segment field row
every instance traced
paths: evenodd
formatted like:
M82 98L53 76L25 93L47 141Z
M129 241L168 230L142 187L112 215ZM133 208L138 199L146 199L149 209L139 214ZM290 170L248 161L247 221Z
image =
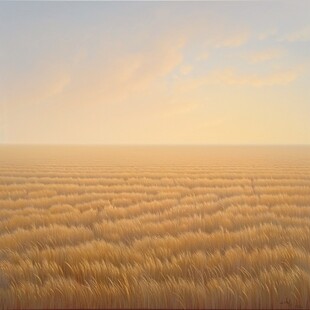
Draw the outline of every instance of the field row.
M179 223L179 229L163 223L151 226L145 225L135 231L135 223L128 227L128 222L118 223L113 227L107 223L96 224L92 229L78 226L70 227L55 225L37 229L19 230L13 234L1 237L1 275L0 302L6 308L31 307L90 307L148 307L226 307L234 305L238 307L257 307L257 303L265 308L279 308L286 299L305 308L309 305L310 278L309 273L310 256L309 219L305 226L294 227L294 222L285 228L280 225L266 224L229 231L223 228L212 233L196 231L197 223ZM108 236L112 237L113 241L101 240ZM176 293L181 299L172 298ZM144 292L144 300L138 295ZM185 224L186 232L181 232ZM161 232L162 227L167 234ZM151 289L156 287L156 293Z
M310 148L178 148L118 148L47 147L19 148L2 148L0 160L0 308L10 309L45 308L240 308L284 309L310 308Z

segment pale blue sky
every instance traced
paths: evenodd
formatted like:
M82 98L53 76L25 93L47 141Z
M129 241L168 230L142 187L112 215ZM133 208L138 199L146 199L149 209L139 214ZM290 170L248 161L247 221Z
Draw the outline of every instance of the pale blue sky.
M114 143L231 144L291 144L310 144L310 1L221 1L189 2L0 2L0 143Z

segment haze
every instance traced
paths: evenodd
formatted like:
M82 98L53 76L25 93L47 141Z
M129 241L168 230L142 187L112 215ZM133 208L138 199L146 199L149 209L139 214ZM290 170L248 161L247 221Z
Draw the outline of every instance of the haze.
M310 144L310 93L309 86L310 60L310 1L277 1L224 2L0 2L0 144L22 143L55 144Z

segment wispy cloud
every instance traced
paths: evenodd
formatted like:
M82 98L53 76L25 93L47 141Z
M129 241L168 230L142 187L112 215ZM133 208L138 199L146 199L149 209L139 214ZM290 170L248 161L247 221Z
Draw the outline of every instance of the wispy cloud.
M99 76L96 74L90 77L89 81L82 91L87 95L92 88L93 90L93 100L103 102L111 102L119 100L126 100L135 95L147 91L155 82L163 83L166 77L183 62L183 58L182 49L185 44L185 38L176 38L168 40L163 40L154 44L153 48L144 52L140 52L122 56L121 61L117 60L113 63L109 64ZM97 86L93 88L92 80L96 80Z
M278 39L278 41L283 42L309 42L310 40L310 25L298 30L293 32L287 33L289 34L284 35Z
M300 68L293 68L295 69L281 70L283 71L273 72L265 75L253 74L245 74L239 73L233 69L229 69L221 70L216 72L209 78L209 82L214 83L221 83L229 85L248 86L258 87L267 86L282 85L286 85L292 82L297 79L301 72Z
M40 72L32 72L32 79L19 79L9 83L19 90L14 92L12 87L8 87L6 93L7 102L11 104L20 102L26 105L38 104L55 98L55 102L64 102L68 105L88 104L110 104L116 101L127 100L136 95L148 90L155 82L164 83L165 77L182 64L183 59L182 50L186 40L182 37L177 37L168 40L163 38L148 49L129 53L117 53L111 62L97 58L94 66L85 55L85 50L82 57L78 57L78 61L74 58L70 66L63 66L67 70L60 68L60 64L56 69L50 70L50 64L40 63ZM189 68L185 67L183 73L189 72Z
M301 67L294 67L296 68L286 69L280 70L275 72L271 72L267 74L247 73L239 73L236 69L232 68L220 69L212 71L208 75L199 77L186 79L176 84L176 91L185 93L186 92L194 91L196 89L205 85L231 85L240 86L259 87L268 86L283 85L287 85L294 81L301 75L303 71Z
M259 63L269 61L269 60L273 60L278 58L284 54L284 51L279 49L268 49L264 50L251 52L246 57L250 63Z
M278 31L276 28L271 28L271 29L260 33L259 32L258 39L262 41L267 39L275 37L277 35Z
M214 43L214 47L217 48L233 48L238 47L246 43L249 38L249 34L246 32L242 32L240 33L232 34L228 36L225 36L216 40Z
M61 94L70 83L72 79L70 72L61 69L57 70L50 70L46 69L31 78L32 79L27 79L27 77L23 76L23 80L19 81L14 84L14 90L12 86L7 88L5 96L7 104L24 105L34 105L43 103L52 98L56 96Z

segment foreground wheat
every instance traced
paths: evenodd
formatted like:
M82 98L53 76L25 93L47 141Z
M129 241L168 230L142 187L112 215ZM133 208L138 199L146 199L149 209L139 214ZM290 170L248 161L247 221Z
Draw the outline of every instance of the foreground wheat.
M1 147L0 152L0 308L119 308L310 308L310 148L155 148L121 148Z

